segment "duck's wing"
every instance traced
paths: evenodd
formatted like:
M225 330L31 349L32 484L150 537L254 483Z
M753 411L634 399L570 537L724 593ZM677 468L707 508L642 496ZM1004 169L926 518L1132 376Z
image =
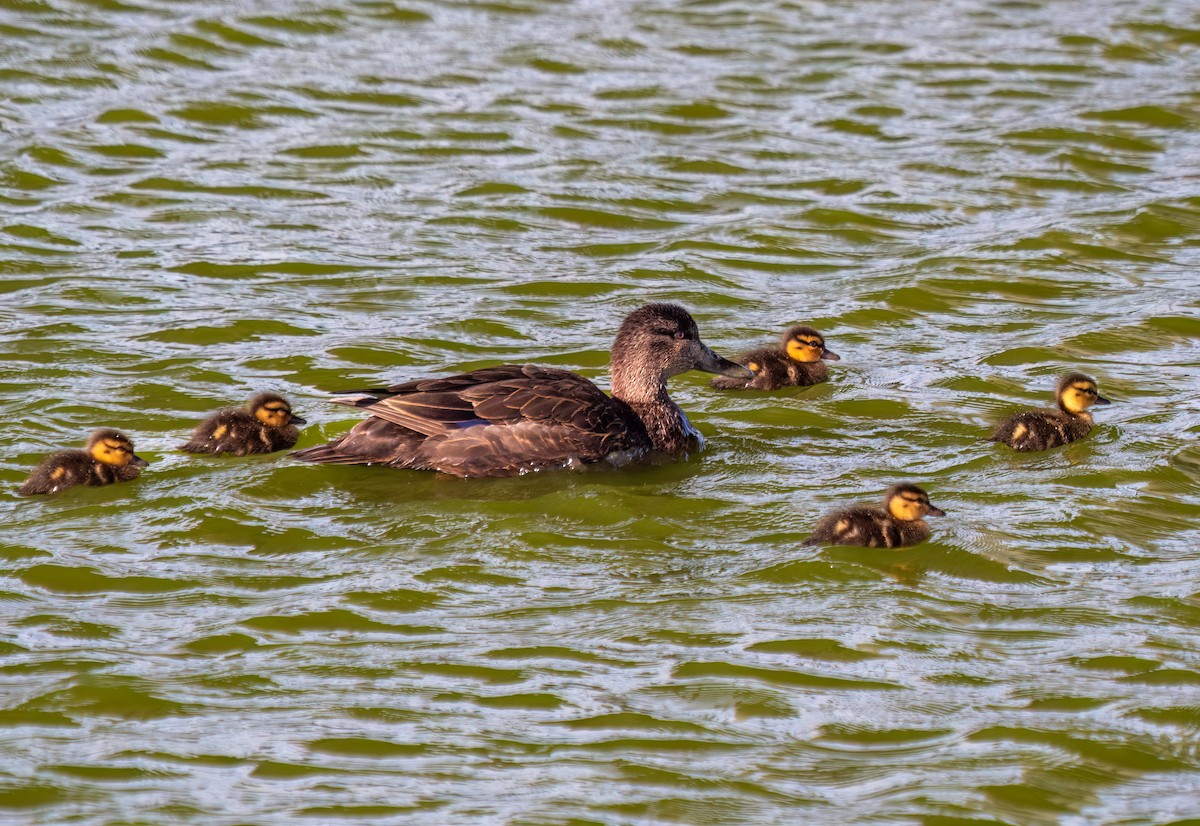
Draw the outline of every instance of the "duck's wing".
M296 455L302 459L330 462L373 461L400 467L438 470L460 476L505 476L578 462L588 464L625 450L632 457L651 448L643 423L627 405L606 395L589 380L565 370L528 365L491 368L448 378L416 381L387 388L387 399L365 394L336 400L362 409L371 415L335 444L337 454L314 456L311 449Z
M431 437L479 425L512 425L526 423L563 427L582 432L602 434L629 427L629 409L606 395L590 381L570 371L527 365L521 366L507 365L440 379L420 380L386 388L387 397L381 399L372 395L334 399L339 402L361 408L371 415Z

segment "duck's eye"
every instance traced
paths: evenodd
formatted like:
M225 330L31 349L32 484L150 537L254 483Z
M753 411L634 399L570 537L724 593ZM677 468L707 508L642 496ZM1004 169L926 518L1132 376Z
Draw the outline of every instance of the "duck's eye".
M682 330L674 332L674 338L679 340L683 340L688 337L686 332Z

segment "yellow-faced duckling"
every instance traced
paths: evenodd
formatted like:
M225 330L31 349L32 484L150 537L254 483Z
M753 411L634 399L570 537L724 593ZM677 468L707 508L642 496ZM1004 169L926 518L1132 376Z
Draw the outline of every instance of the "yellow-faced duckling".
M1093 417L1086 409L1094 404L1107 405L1111 402L1098 394L1096 381L1081 373L1071 373L1061 377L1056 389L1056 399L1059 410L1030 410L1013 415L996 428L989 440L1003 443L1016 450L1025 452L1045 450L1063 445L1085 437L1093 426Z
M931 531L924 519L926 515L943 516L945 512L931 504L925 490L913 484L898 484L888 489L885 495L883 508L860 506L837 511L822 518L805 541L804 545L852 545L876 548L893 548L915 545L929 538Z
M417 380L334 399L338 403L361 408L371 415L336 441L292 454L302 461L333 464L381 464L389 467L432 470L463 477L510 476L544 469L582 466L606 460L617 466L657 452L676 456L697 450L704 441L666 391L668 378L695 369L749 379L751 371L715 354L701 341L695 321L687 311L675 304L648 304L626 316L612 346L612 398L587 379L566 370L528 365L504 365L444 378Z
M826 348L823 336L811 326L795 325L786 331L779 346L764 346L744 353L736 359L754 373L751 379L721 376L711 380L710 385L717 389L740 389L773 390L788 386L808 386L828 381L829 372L824 360L840 360L840 356Z
M298 425L306 424L305 420L293 414L290 404L281 396L271 393L261 393L251 398L244 407L223 409L211 415L196 427L190 439L179 449L193 453L227 453L237 456L268 453L293 447L299 437Z
M54 493L75 485L83 484L97 486L135 479L148 462L134 454L132 442L128 437L113 429L98 429L91 434L84 450L66 450L49 455L33 469L25 483L18 490L23 495Z

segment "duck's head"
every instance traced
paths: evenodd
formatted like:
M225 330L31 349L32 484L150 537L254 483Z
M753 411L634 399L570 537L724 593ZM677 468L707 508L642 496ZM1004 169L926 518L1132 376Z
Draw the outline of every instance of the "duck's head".
M145 467L150 463L134 454L132 441L128 437L114 429L99 429L92 433L87 443L86 451L94 460L103 464L119 467L130 465L138 467Z
M1092 404L1105 405L1111 404L1109 400L1099 395L1095 380L1081 373L1070 373L1061 378L1056 389L1056 398L1058 406L1063 410L1072 414L1081 414Z
M902 521L913 521L921 519L928 515L941 516L946 515L944 511L932 505L925 491L917 485L909 484L899 484L890 488L885 495L885 508L895 518Z
M753 379L753 372L741 365L713 353L700 339L697 326L691 315L677 304L655 303L643 306L626 317L618 331L612 350L612 384L614 394L625 400L654 397L667 378L693 369L744 379Z
M247 404L247 408L255 418L267 426L278 428L290 425L304 425L307 421L292 414L290 404L281 396L271 393L262 393L252 397Z
M823 359L830 360L840 360L840 356L826 348L823 336L812 327L804 325L799 325L788 328L783 337L783 346L789 358L797 362L810 363Z

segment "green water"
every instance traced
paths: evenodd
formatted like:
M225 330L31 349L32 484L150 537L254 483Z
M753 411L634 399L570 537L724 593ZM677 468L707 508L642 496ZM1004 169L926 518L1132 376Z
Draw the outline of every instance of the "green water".
M393 2L27 0L0 8L0 519L0 821L25 824L656 823L1169 824L1200 814L1200 384L1200 15L1183 0L901 2L420 0ZM301 448L345 433L358 414L325 401L328 391L517 361L573 368L607 386L607 350L622 315L651 299L691 308L708 343L724 355L776 337L789 322L812 322L842 357L825 387L719 395L696 373L674 379L671 391L709 442L706 452L678 465L494 480L292 463L283 455L242 459L185 456L174 450L201 415L265 389L285 393L308 421ZM819 514L918 481L946 512L926 545L895 551L800 546ZM1109 399L1089 440L1041 455L1016 455L977 440L1005 413L1049 402L1056 377L1070 368L1092 374ZM25 500L13 492L38 457L106 424L126 430L152 466L134 483Z

